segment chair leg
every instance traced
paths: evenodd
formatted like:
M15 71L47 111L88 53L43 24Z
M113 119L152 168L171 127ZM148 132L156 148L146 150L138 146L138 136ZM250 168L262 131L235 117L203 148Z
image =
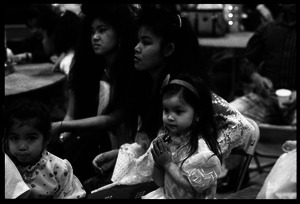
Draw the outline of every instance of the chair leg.
M245 175L249 167L252 157L250 156L248 156L244 162L242 170L239 176L237 177L239 178L237 186L235 190L235 192L239 191L241 188ZM245 168L246 167L248 168Z
M260 157L271 158L277 159L280 157L276 155L271 155L260 153L259 151L255 151L255 155Z
M265 170L266 168L271 167L275 164L276 161L263 165L261 165L259 160L258 157L272 158L276 159L279 157L272 155L268 155L262 154L256 151L254 154L254 160L257 166L257 168L252 169L252 171L256 171L256 169L259 173L268 172L270 171Z
M255 162L257 166L257 168L253 169L253 171L257 170L260 172L258 173L263 173L263 170L260 164L259 159L258 159L256 154L254 154L254 158L253 156Z

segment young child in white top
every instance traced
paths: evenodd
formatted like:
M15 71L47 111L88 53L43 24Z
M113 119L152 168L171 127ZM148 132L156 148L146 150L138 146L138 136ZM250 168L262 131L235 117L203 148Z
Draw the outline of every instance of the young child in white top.
M162 114L163 126L158 135L152 142L149 148L145 154L141 154L141 146L137 144L135 146L127 144L122 145L120 150L112 178L113 183L100 188L92 192L92 194L112 187L116 185L132 185L153 180L159 187L159 188L143 196L144 199L214 199L216 196L217 180L221 170L222 155L220 146L217 140L218 137L212 102L212 92L205 85L204 81L199 78L189 75L183 74L171 80L166 79L162 89Z
M47 146L51 138L50 136L51 128L51 118L48 110L45 105L35 100L25 99L21 99L5 109L6 113L5 124L5 132L3 144L4 151L14 163L19 171L24 181L30 189L30 193L28 198L51 198L55 199L78 198L84 198L86 193L77 177L73 173L72 165L67 160L59 158L46 150Z
M181 198L185 199L206 198L215 198L216 192L217 179L220 171L222 155L217 139L217 135L216 124L214 120L211 93L202 80L198 78L188 75L181 75L174 80L164 82L167 84L162 88L163 120L162 134L153 140L151 152L155 163L152 178L161 188L150 193L144 196L145 199L154 198Z

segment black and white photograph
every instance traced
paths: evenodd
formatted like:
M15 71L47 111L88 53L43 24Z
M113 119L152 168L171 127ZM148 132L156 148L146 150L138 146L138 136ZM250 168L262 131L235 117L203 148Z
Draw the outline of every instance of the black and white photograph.
M285 4L262 2L227 4L174 3L110 2L30 3L6 1L3 5L4 11L4 90L2 106L3 117L2 128L2 147L5 177L3 199L215 199L219 200L230 199L297 199L297 129L296 4Z

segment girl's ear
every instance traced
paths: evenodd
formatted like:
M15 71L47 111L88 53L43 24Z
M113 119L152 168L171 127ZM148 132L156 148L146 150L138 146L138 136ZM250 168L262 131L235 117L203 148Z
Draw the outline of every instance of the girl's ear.
M164 51L164 56L167 57L173 54L175 49L175 44L173 43L168 43L165 48Z

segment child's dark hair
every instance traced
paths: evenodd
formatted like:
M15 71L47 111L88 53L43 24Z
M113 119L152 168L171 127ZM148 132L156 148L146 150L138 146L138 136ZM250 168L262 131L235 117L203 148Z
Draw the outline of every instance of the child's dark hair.
M211 92L208 88L203 79L197 76L186 74L180 74L175 78L187 82L195 88L197 95L192 91L184 86L177 83L173 83L167 84L162 88L162 100L163 100L172 96L179 94L180 100L182 100L194 108L195 116L199 118L199 120L194 120L191 129L191 137L189 142L187 143L190 147L188 156L181 162L183 163L190 156L197 151L198 145L198 139L199 133L206 142L212 152L222 161L222 157L220 147L217 138L218 136L216 123L214 117L214 113L212 101ZM172 82L172 79L168 80Z
M7 131L11 128L15 121L16 120L18 120L22 122L25 122L31 119L35 119L33 123L32 124L36 129L40 131L44 138L44 143L50 141L51 137L51 117L48 108L41 102L35 99L22 98L15 101L5 107L5 124L4 147L4 151L7 151Z

